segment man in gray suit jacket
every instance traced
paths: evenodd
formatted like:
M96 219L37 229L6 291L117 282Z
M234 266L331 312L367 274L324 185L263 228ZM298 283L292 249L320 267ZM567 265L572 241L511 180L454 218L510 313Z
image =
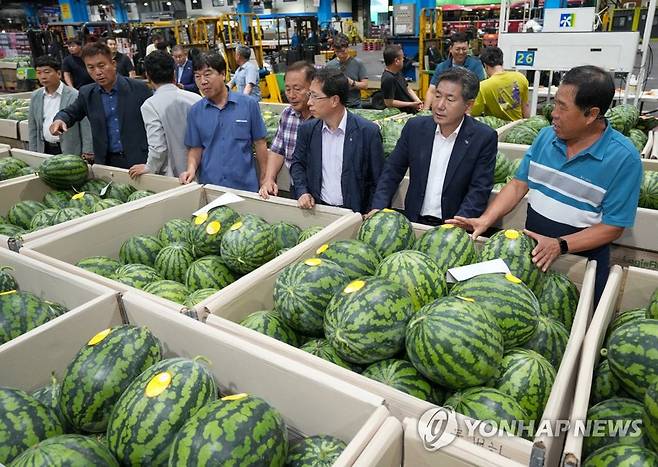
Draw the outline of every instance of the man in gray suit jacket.
M60 136L51 135L49 129L57 112L74 102L78 94L77 90L66 85L61 79L59 62L53 57L47 55L35 58L35 66L38 79L42 87L33 92L31 96L28 121L29 139L29 150L42 153L53 154L71 154L88 156L94 153L91 132L88 120L84 119L78 124L73 125L68 132Z

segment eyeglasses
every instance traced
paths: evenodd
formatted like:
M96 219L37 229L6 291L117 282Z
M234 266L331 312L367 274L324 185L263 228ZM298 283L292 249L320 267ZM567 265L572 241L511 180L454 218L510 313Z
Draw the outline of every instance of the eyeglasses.
M329 96L318 96L315 94L311 92L310 91L307 95L309 101L313 100L314 101L318 100L327 99L331 97Z

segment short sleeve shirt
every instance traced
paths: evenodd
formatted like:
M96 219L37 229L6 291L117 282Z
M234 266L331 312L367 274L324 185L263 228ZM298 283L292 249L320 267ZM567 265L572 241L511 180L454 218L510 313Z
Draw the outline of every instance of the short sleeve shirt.
M505 120L512 121L523 119L523 104L528 103L528 79L522 74L515 71L506 71L494 75L486 79L480 83L480 89L473 106L471 110L471 115L475 116L483 114L500 118Z
M117 72L122 76L129 77L130 72L134 70L134 67L132 62L128 56L124 54L117 52L114 58L116 63Z
M404 77L401 73L393 73L385 69L381 78L381 89L385 99L390 99L408 102L414 102L408 91L408 85ZM409 113L415 113L413 108L406 107L399 110Z
M461 66L476 74L480 81L484 80L486 77L483 66L480 60L472 56L468 55L465 60L464 64ZM453 64L452 58L449 58L438 64L432 77L430 84L436 86L438 83L439 76L446 71L454 66L460 66Z
M62 62L62 72L67 72L71 74L73 82L73 87L77 89L84 85L93 83L94 81L89 75L83 60L79 57L71 55L67 55Z
M261 99L261 94L259 86L259 71L257 66L252 62L247 62L239 67L234 76L233 80L237 87L238 93L243 93L244 90L247 84L253 84L250 96L258 101Z
M367 78L367 72L364 64L358 59L354 57L350 57L345 63L341 63L336 57L325 65L330 68L340 69L347 77L357 82ZM361 103L360 90L357 88L350 88L348 98L347 107L360 107Z

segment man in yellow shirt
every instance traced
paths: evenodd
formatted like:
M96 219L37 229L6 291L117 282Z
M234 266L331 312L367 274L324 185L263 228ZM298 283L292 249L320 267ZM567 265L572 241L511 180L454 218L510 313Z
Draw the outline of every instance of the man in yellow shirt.
M506 71L503 67L503 51L497 47L487 47L482 50L480 57L485 69L488 78L480 83L480 90L471 111L472 116L486 115L493 116L510 121L518 120L529 117L530 111L528 95L528 81L524 75L516 71Z

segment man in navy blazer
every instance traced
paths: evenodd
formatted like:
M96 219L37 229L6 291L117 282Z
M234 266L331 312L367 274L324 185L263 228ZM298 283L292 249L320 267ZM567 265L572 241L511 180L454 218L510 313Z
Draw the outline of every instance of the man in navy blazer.
M180 45L175 45L172 50L172 55L175 62L175 73L176 85L181 89L182 89L199 94L198 88L195 82L192 60L188 59L188 52L186 48Z
M298 198L299 208L310 209L317 203L348 208L356 212L367 213L370 208L373 194L383 166L383 148L381 135L377 125L347 111L346 104L349 91L348 80L341 71L326 68L319 71L311 83L308 102L311 113L315 118L300 125L290 170Z
M479 80L475 74L463 68L453 68L440 76L432 106L432 116L420 116L410 119L404 127L395 149L386 161L382 175L379 180L372 204L373 210L389 207L403 177L409 170L409 185L405 200L405 214L409 220L430 225L441 225L444 219L451 219L455 216L477 217L485 210L492 187L497 149L497 135L494 130L467 115L479 90Z

